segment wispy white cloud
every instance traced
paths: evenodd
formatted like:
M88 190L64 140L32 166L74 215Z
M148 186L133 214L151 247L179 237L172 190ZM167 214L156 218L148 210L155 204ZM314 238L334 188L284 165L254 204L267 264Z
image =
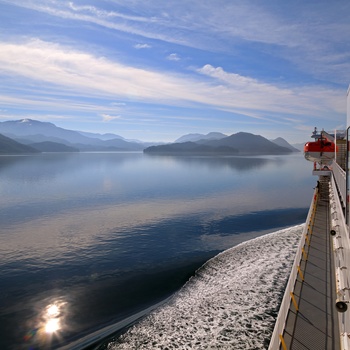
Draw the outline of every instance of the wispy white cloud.
M134 45L134 48L139 49L148 49L152 47L151 45L147 44L138 44Z
M51 1L51 4L54 4L59 7L68 9L72 9L78 15L77 19L80 19L79 15L83 16L86 15L91 15L93 19L93 17L105 19L119 18L125 20L147 22L147 18L139 16L132 16L124 14L119 12L113 11L108 11L89 5L82 5L84 6L74 4L72 1L67 3L63 2L60 3L56 1ZM68 12L59 12L56 14L60 15L64 14L68 15ZM38 7L36 8L42 10L40 11L45 11L46 8ZM86 17L82 17L82 19L86 19Z
M287 46L299 46L305 40L300 40L303 28L293 22L288 23L285 18L280 18L260 5L250 3L219 1L215 3L210 1L194 0L190 2L184 0L174 3L155 0L151 2L137 1L124 2L121 7L117 0L113 6L119 10L106 10L90 5L77 5L73 1L69 2L52 0L3 0L9 3L62 18L72 20L90 22L108 28L139 35L148 38L153 38L171 42L181 42L189 46L198 47L210 47L212 43L211 37L215 36L215 41L224 41L236 39ZM130 12L141 15L131 15L124 13L127 8Z
M235 46L250 43L264 45L264 52L272 52L275 56L292 62L305 72L343 82L350 79L350 74L343 73L349 71L348 36L350 25L350 3L346 0L339 0L336 5L331 2L321 1L316 4L305 2L301 4L286 2L277 5L273 2L244 2L219 0L215 2L208 0L201 0L169 2L160 0L148 1L135 0L131 1L114 1L109 3L109 8L105 10L100 3L80 5L76 1L38 0L2 0L12 5L23 7L68 20L86 22L121 32L140 36L144 38L160 40L169 43L175 43L211 51L230 51Z
M214 67L208 64L197 70L198 72L215 79L218 82L217 89L221 90L223 96L232 93L232 98L237 99L237 107L240 105L254 110L253 104L257 110L263 110L272 112L296 114L317 114L321 117L326 113L332 111L339 113L343 113L345 109L344 99L341 93L335 90L329 90L325 88L317 86L295 87L288 87L278 86L262 82L255 79L224 71L221 67Z
M180 59L181 58L177 55L179 54L173 53L167 56L167 58L168 60L173 61L179 61Z
M121 106L125 106L127 104L123 102L113 102L112 101L111 106L119 106L117 107Z
M77 21L91 23L99 26L129 34L136 35L146 38L161 40L166 42L170 42L191 45L186 40L170 33L164 28L172 28L173 24L167 24L167 20L157 16L158 11L154 8L157 12L149 14L148 16L132 16L116 11L108 11L92 6L80 6L76 5L72 2L64 2L53 0L39 0L35 1L29 0L2 0L5 2L17 6L44 13L67 20ZM137 11L132 12L142 12L141 2ZM128 7L124 3L123 8Z
M118 115L114 116L106 114L102 114L101 117L102 115L102 120L105 122L109 122L113 120L120 119L121 119L121 116Z
M39 40L32 40L23 44L0 43L0 71L6 74L11 74L19 79L25 78L54 87L68 95L104 97L110 99L129 99L140 102L165 103L185 106L191 104L198 104L209 105L213 108L221 109L243 114L257 118L278 113L302 115L306 114L324 116L331 112L344 113L346 104L340 91L317 87L281 87L259 81L255 79L227 72L222 67L214 67L208 64L199 69L197 75L170 75L166 73L132 67L84 52Z

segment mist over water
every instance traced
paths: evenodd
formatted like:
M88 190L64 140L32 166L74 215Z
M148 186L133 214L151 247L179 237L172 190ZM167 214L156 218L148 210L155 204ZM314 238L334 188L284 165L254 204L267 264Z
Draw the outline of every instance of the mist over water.
M0 348L19 349L54 347L124 318L171 295L182 287L200 266L219 253L244 241L278 229L303 223L306 217L315 181L311 175L311 166L301 155L260 157L154 157L136 153L80 153L74 154L49 154L0 157L0 267L2 272L0 278ZM57 322L57 330L50 333L46 328L49 322Z

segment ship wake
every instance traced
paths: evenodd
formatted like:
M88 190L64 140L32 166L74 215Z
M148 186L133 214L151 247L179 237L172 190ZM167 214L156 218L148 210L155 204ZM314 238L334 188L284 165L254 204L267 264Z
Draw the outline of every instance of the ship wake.
M136 325L131 328L116 340L108 344L107 348L111 350L124 349L259 349L267 349L272 334L278 311L303 228L303 224L262 236L238 245L221 253L203 265L181 290L163 306L153 312Z

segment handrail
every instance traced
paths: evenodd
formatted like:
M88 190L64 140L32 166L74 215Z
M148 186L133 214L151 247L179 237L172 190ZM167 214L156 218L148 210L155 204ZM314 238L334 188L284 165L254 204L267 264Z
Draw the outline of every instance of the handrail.
M337 194L337 188L339 188L339 184L336 184L336 180L335 176L332 176L330 186L330 212L332 225L331 228L333 231L333 250L336 273L336 288L337 296L336 305L342 307L337 311L340 311L338 317L340 332L341 347L343 350L350 349L350 341L349 337L350 333L350 310L343 312L350 308L350 285L348 268L350 260L350 244L348 234L348 228L345 221L340 200Z
M330 205L330 225L329 230L333 237L333 250L336 273L336 284L337 294L336 307L338 311L338 317L340 332L341 349L344 350L350 349L350 310L343 312L350 308L350 278L348 268L350 265L350 239L348 235L348 228L345 222L341 200L341 191L344 189L342 181L344 181L343 172L338 164L334 163L329 187L330 191L329 195ZM293 265L277 318L275 326L268 349L271 350L279 349L281 341L283 341L283 333L293 294L292 294L297 277L298 272L297 268L302 258L302 248L304 247L309 226L313 219L314 207L316 203L318 192L318 188L316 188L313 197L306 222ZM336 179L340 179L339 184Z
M293 292L298 273L298 266L302 257L302 250L305 244L307 234L309 226L313 218L315 205L317 200L318 194L318 188L316 187L314 191L313 199L311 203L306 221L296 254L289 278L282 301L271 339L268 350L274 350L279 349L280 337L283 333L290 306L291 298L291 293Z
M341 168L337 162L333 161L332 166L332 170L339 193L343 207L345 207L347 195L346 197L347 190L346 192L346 175L345 171Z

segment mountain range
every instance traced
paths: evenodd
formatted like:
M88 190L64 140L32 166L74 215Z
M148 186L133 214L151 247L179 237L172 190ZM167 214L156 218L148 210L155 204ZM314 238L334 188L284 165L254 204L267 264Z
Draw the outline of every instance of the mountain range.
M181 137L174 141L174 143L190 142L194 142L202 140L216 140L221 139L228 136L224 134L217 132L211 132L207 134L206 135L197 133L193 133L181 136Z
M176 142L171 144L152 146L145 149L144 152L150 154L220 154L243 155L267 155L288 154L294 152L300 152L290 145L284 139L280 138L277 141L282 144L282 146L263 137L262 136L244 132L239 132L228 136L215 135L218 139L209 134L206 137L198 139L198 135L194 134L192 138L188 135L177 140L195 140L197 141ZM289 145L287 148L283 145Z
M62 145L68 146L67 151L92 151L141 151L150 144L141 142L129 141L118 135L112 134L107 134L89 133L69 130L58 127L52 123L46 122L42 122L30 119L23 119L21 120L0 122L0 134L8 137L20 143L34 147L44 151L53 152L56 146L57 151L62 151Z
M167 154L171 153L228 154L285 154L299 151L282 138L278 138L270 141L261 136L241 132L230 136L217 132L211 132L206 135L202 134L188 134L182 136L170 144L148 143L136 140L128 140L118 135L111 133L103 134L70 130L58 127L52 123L38 121L30 119L23 119L19 120L0 122L0 153L4 154L21 153L46 152L67 152L90 151L143 151L149 153Z

